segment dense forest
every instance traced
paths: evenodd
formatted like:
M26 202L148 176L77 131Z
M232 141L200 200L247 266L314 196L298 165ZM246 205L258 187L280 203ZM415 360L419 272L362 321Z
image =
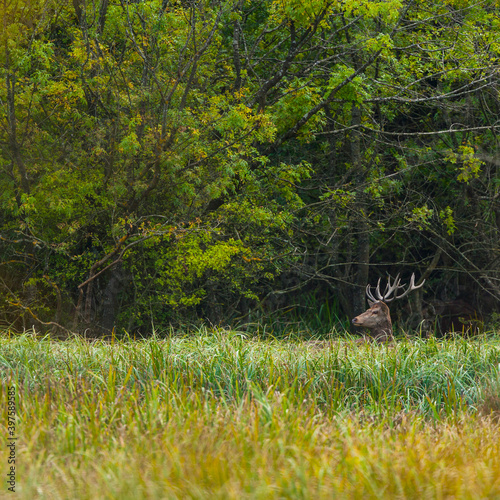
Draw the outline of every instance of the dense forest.
M465 304L478 316L495 320L500 298L500 159L497 135L500 131L500 6L497 0L179 0L0 0L0 327L22 329L34 325L57 330L150 332L154 328L202 320L215 324L259 322L271 317L284 322L328 310L341 320L365 310L365 285L399 272L405 281L413 273L427 284L401 306L399 317L407 328L415 328L426 312L450 303Z

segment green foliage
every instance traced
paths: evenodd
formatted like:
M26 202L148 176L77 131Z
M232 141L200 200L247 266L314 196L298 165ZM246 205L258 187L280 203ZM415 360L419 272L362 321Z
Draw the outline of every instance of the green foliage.
M446 208L440 211L439 216L443 223L446 227L447 229L447 233L451 235L455 232L456 228L455 221L453 215L453 211L448 205Z
M341 65L336 67L328 82L328 89L333 91L340 87L342 88L335 94L347 103L351 102L354 103L361 104L368 95L365 91L362 78L356 75L347 85L343 85L345 81L351 78L355 74L355 69L351 67Z
M432 209L429 209L427 205L420 207L416 207L412 210L412 214L408 217L408 221L412 223L416 224L419 230L422 230L424 226L428 226L431 222L432 217L434 213Z
M273 109L277 131L282 133L287 130L316 105L321 101L321 93L309 85L297 80L293 82L287 90L284 97L277 102ZM301 141L310 141L315 137L314 132L320 130L325 122L324 114L322 112L314 115L299 132L298 137Z
M320 289L327 280L343 298L342 309L350 302L349 286L357 281L362 234L377 246L376 258L381 263L407 261L407 236L413 238L413 261L427 262L432 254L425 231L434 231L433 239L454 246L448 253L460 256L462 269L478 272L471 263L492 272L488 263L497 262L498 232L495 228L498 179L495 163L497 102L495 85L500 53L496 35L500 24L496 3L368 1L328 2L322 0L261 2L230 1L89 3L15 0L1 8L0 63L0 227L0 298L13 306L0 322L24 327L27 321L57 322L62 304L76 316L64 328L142 328L153 320L162 324L181 317L193 319L214 312L214 322L246 314L292 275ZM459 252L472 246L476 256Z
M461 145L458 149L458 153L451 152L446 159L453 165L458 164L459 173L456 180L466 183L473 179L478 177L482 165L485 163L476 157L474 148L469 145Z
M133 307L136 311L137 324L144 325L143 315L152 315L152 319L161 323L165 316L165 309L193 306L199 304L206 296L214 279L226 282L229 291L238 285L238 271L245 272L244 257L251 254L242 241L220 239L220 231L200 230L195 223L183 229L171 227L169 231L158 236L153 236L145 242L143 252L140 258L132 254L125 259L125 265L132 273L132 278L135 284ZM152 286L155 291L153 299L149 290ZM145 325L149 324L147 316Z

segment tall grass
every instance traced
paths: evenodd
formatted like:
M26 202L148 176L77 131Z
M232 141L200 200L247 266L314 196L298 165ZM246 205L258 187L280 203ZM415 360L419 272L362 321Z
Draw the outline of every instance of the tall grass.
M21 498L329 498L336 495L346 498L500 497L500 395L500 343L494 339L436 341L406 340L390 345L359 344L352 340L313 342L253 338L234 331L201 329L189 335L134 341L90 342L77 338L64 342L37 339L29 334L0 340L1 402L6 401L6 386L16 385L18 397L19 463L18 488ZM0 465L6 465L6 451L0 451ZM3 405L0 432L7 421Z
M348 329L348 323L339 306L338 299L335 295L319 296L316 292L301 294L299 304L293 304L271 314L260 317L258 322L252 325L253 330L263 331L263 333L270 332L277 338L287 337L292 330L297 337L308 338L312 336L324 336L329 334L333 329L337 329L336 335L343 337Z

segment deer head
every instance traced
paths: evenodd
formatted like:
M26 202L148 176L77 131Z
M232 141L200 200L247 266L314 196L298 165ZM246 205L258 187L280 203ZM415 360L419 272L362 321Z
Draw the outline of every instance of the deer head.
M393 283L389 277L383 295L380 290L380 278L378 281L374 296L371 291L371 286L367 284L366 293L370 308L360 315L354 318L352 322L355 326L362 327L369 329L372 337L379 342L384 342L392 338L392 324L389 307L386 305L391 301L405 297L410 292L423 286L425 279L420 285L415 285L415 277L412 273L409 286L400 285L399 273Z

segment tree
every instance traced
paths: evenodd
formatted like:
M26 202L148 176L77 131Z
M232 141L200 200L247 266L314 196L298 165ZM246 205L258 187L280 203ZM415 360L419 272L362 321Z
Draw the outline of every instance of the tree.
M1 212L2 295L6 303L4 323L17 317L75 329L110 330L116 326L131 330L200 316L215 322L243 315L294 277L293 289L330 289L349 316L364 308L364 286L383 270L394 271L403 261L448 279L433 257L447 259L493 296L498 295L498 215L496 142L498 15L494 3L394 1L199 1L87 2L25 4L21 0L4 4L2 49Z

